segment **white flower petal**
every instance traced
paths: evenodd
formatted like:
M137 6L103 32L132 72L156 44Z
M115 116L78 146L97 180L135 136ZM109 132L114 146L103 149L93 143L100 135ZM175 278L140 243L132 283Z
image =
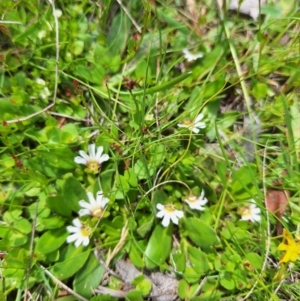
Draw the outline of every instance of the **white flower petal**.
M75 219L74 219L72 223L73 223L74 226L78 228L82 228L82 224L78 218L77 218Z
M184 214L183 211L179 210L175 210L175 213L178 218L183 218Z
M198 134L200 130L198 128L194 127L192 128L192 132L196 133L197 134Z
M92 193L90 192L87 193L87 194L89 201L92 206L96 206L97 204L97 203Z
M86 202L87 201L81 200L79 202L80 207L84 208L89 209L91 208L91 204Z
M97 148L97 152L95 157L98 161L100 159L103 152L103 148L104 147L100 146Z
M171 216L169 215L165 215L162 221L162 225L165 227L168 227L170 223L170 220Z
M94 159L96 158L95 149L96 148L95 144L90 144L88 147L88 151L90 158Z
M206 128L206 124L203 122L196 122L198 123L194 124L194 127L199 128Z
M203 113L199 113L195 119L195 123L196 123L203 119L204 118L204 114Z
M79 216L90 215L91 215L91 210L87 209L80 209L78 213Z
M71 243L75 241L76 239L77 241L78 236L77 232L76 234L73 234L67 237L66 241L68 242L66 243Z
M178 127L183 128L187 128L190 127L184 124L177 124Z
M100 164L104 162L109 160L109 155L105 154L104 154L99 158L98 163Z
M165 208L165 206L159 203L156 205L156 208L160 210L164 210Z
M79 228L77 227L71 226L67 226L67 231L71 233L78 233L79 232Z
M156 217L161 218L164 216L165 216L165 211L159 211L156 215Z
M78 156L74 158L75 163L80 164L87 165L87 160L81 157Z
M78 237L78 238L75 243L75 246L76 248L79 247L82 242L84 238L79 236Z
M87 161L91 160L90 159L90 156L85 152L82 150L79 151L80 156L86 160Z
M83 246L87 246L89 243L89 237L84 237L82 242Z

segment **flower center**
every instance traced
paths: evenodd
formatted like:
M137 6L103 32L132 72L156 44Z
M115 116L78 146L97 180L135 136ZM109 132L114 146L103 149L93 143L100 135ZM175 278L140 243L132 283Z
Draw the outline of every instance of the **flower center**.
M188 127L193 126L194 123L192 121L188 120L184 120L183 123L184 125Z
M95 160L90 160L87 165L88 169L89 169L94 172L98 172L99 168L100 168L100 164Z
M89 237L91 234L91 228L86 226L83 226L80 230L81 235L85 237Z
M239 209L239 214L243 216L251 215L252 213L250 207L251 206L247 206Z
M187 197L188 202L193 203L197 201L197 197L193 195L191 195Z
M169 212L174 212L175 210L174 206L172 204L169 204L165 205L165 210Z
M101 217L101 216L103 212L103 210L99 207L96 208L92 210L92 215L95 217Z

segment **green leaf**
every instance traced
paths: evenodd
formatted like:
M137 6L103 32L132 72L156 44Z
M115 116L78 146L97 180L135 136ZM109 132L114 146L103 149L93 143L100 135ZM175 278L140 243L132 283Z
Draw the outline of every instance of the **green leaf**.
M80 55L83 51L84 47L84 42L79 40L77 41L75 41L72 45L71 49L72 53L76 56Z
M152 269L163 264L168 257L170 253L172 240L172 225L166 228L159 224L155 228L151 236L145 251L145 263L147 268Z
M178 294L181 299L190 300L191 297L193 296L197 289L199 285L198 284L190 285L185 279L181 279L178 284ZM193 298L192 300L194 300Z
M132 290L134 291L130 291L126 296L126 300L133 301L144 301L142 292L138 290Z
M65 217L70 217L72 213L72 211L70 207L65 205L64 202L66 202L62 196L50 196L46 199L46 203L49 208L54 212Z
M42 254L46 254L54 251L60 248L61 245L65 242L68 235L68 234L65 228L61 228L59 229L51 230L44 233L38 240L36 245L35 252Z
M191 265L196 272L200 274L206 274L210 269L210 264L206 254L197 248L190 246L188 248L189 257Z
M113 18L113 21L108 33L107 38L107 45L111 54L113 55L122 54L125 49L127 41L128 36L129 38L130 32L129 34L131 22L130 21L126 14L125 14L122 9L119 14Z
M137 242L133 241L131 244L129 254L130 261L137 267L139 268L143 268L144 266L144 261L142 257L142 253L145 249L144 243L143 241Z
M92 253L88 259L86 263L75 275L73 283L75 291L79 294L87 298L90 298L93 294L93 289L97 288L99 285L105 272L105 269L99 262L96 258L94 254Z
M39 219L39 222L41 226L43 226L44 229L55 229L63 227L64 223L65 225L65 220L59 216L50 216L52 217L44 218Z
M27 234L32 232L32 227L31 223L26 219L22 218L18 220L13 223L14 228L22 233Z
M62 251L59 262L54 265L51 269L51 271L58 279L63 280L72 276L73 275L84 265L88 258L90 253L90 249L88 249L83 252L83 247L81 246L77 248L72 244L70 244Z
M261 257L262 256L260 256L256 253L247 253L246 256L246 258L249 262L253 268L257 269L261 269L263 261Z
M232 278L231 274L227 273L223 273L225 274L220 276L221 280L220 278L220 283L225 289L229 290L233 290L235 287L235 282Z
M256 168L253 164L249 165L251 164L242 167L234 173L233 178L231 189L233 194L235 198L239 200L243 200L251 198L251 195L255 195L256 193L256 186L253 184L257 182L256 181L255 174L256 176Z
M191 217L193 218L188 218L184 219L184 225L186 232L187 236L198 246L205 248L208 248L214 245L218 242L218 238L214 230L209 226L202 221L196 218Z
M63 198L62 205L64 205L68 207L74 211L77 212L79 211L81 207L80 208L79 201L82 200L87 200L87 194L86 192L78 180L74 177L70 177L65 180L65 182L63 188Z

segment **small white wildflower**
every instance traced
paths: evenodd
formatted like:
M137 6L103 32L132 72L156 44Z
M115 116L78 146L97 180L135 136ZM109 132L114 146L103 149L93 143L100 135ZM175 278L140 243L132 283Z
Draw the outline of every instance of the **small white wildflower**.
M182 51L184 55L184 58L189 62L191 62L198 59L198 58L202 58L203 57L203 53L200 52L195 54L192 53L186 48Z
M241 215L241 220L249 221L254 222L258 222L261 220L261 216L260 215L261 211L256 205L255 201L254 200L250 200L251 203L238 209L238 214Z
M87 193L88 199L89 199L89 203L83 200L79 200L79 204L82 208L84 208L79 211L79 216L88 215L90 215L96 217L101 217L103 213L104 209L106 205L109 201L109 199L104 197L102 191L98 191L96 195L96 200L94 197L92 193L90 192Z
M206 209L203 206L209 201L204 197L205 193L204 190L202 190L201 195L197 197L198 196L193 195L189 195L184 201L188 204L191 209L199 210L202 211Z
M37 79L35 81L40 85L45 86L46 84L46 83L43 79L39 78L35 78Z
M48 88L46 87L44 87L41 91L39 95L42 99L47 99L51 94Z
M159 203L156 206L157 209L160 210L156 215L156 217L161 218L163 218L162 223L163 226L166 227L170 224L170 221L171 219L174 224L178 224L178 221L180 217L181 219L184 215L183 211L177 210L175 208L172 204L163 205Z
M71 233L66 239L67 243L71 243L75 241L75 247L79 247L82 243L83 246L87 246L89 243L89 238L91 234L91 229L88 227L83 225L78 218L77 218L72 221L74 226L69 226L67 227L67 231Z
M62 16L62 11L59 9L55 9L55 15L58 19L59 18Z
M39 31L37 35L40 40L41 40L45 37L47 36L47 32L44 30L40 30L42 31Z
M108 160L109 160L109 156L106 154L102 154L103 152L103 147L101 146L98 147L96 153L96 148L95 144L90 144L88 147L88 154L85 152L81 150L79 152L80 156L76 156L74 159L75 163L86 165L89 169L95 173L97 173L102 163Z
M40 78L36 78L35 82L41 86L44 86L42 90L40 91L39 96L43 99L47 99L51 94L49 90L46 86L46 82L42 79Z
M201 122L201 121L204 117L204 116L201 112L195 119L194 121L186 120L181 124L178 124L178 127L189 128L193 132L197 134L199 133L200 129L205 128L206 126L205 122Z

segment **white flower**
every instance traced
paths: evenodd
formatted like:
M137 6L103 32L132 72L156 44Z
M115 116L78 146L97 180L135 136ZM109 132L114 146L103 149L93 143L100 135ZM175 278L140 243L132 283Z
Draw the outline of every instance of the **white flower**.
M184 201L188 204L191 209L194 209L202 211L206 209L203 207L208 201L204 196L205 193L204 190L202 190L201 195L198 197L194 195L189 195Z
M75 241L75 247L79 247L82 243L83 246L87 246L89 243L89 237L91 234L91 229L88 227L83 225L77 217L73 222L72 222L74 226L68 226L67 229L68 232L73 233L66 238L67 243L71 243Z
M88 147L88 154L85 152L81 150L79 152L80 156L75 157L74 160L77 163L86 165L89 169L95 173L97 173L102 163L108 160L109 160L109 156L106 154L102 154L103 152L103 147L101 146L98 147L96 153L96 148L95 144L90 144Z
M249 221L254 222L258 222L261 220L261 216L260 215L261 211L256 205L254 200L251 200L251 203L238 209L238 214L242 215L241 216L241 220Z
M186 48L182 51L184 55L184 58L189 62L191 62L198 59L198 58L202 58L203 57L203 53L200 52L195 54L192 53Z
M79 200L79 204L82 208L84 208L79 211L79 216L88 215L94 216L97 217L101 217L103 213L104 209L106 205L109 201L109 199L104 197L102 191L98 191L96 195L96 200L94 197L92 193L90 192L87 193L88 199L89 199L89 203L83 200Z
M192 130L194 133L198 134L200 130L201 129L206 127L206 124L203 122L200 121L204 118L204 116L201 112L195 119L194 121L186 120L182 123L184 124L178 124L178 127L188 128Z
M39 95L42 99L47 99L51 94L48 88L46 87L44 87L41 91Z
M39 31L37 35L40 40L41 40L45 37L47 36L47 31L43 30L42 30L40 31Z
M40 85L45 86L46 84L46 83L43 79L39 78L35 78L37 79L35 81Z
M55 15L58 19L59 18L62 16L62 11L59 9L55 9Z
M156 206L157 209L160 210L156 215L156 217L161 218L163 218L162 223L163 226L166 227L170 224L170 221L171 219L174 224L178 224L178 219L183 217L184 215L183 211L177 210L176 210L172 204L163 205L159 203Z
M49 90L46 86L46 82L42 79L40 78L36 78L36 80L35 80L40 86L44 86L40 92L39 96L43 99L47 99L51 94Z

